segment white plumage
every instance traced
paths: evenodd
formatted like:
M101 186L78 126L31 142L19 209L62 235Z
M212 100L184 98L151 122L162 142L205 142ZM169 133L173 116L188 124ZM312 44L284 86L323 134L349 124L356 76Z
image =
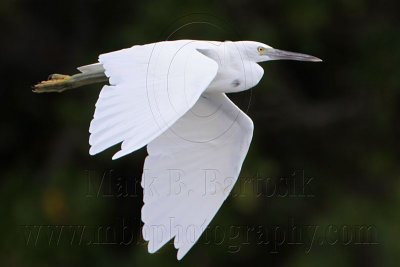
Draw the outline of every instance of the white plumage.
M93 119L90 125L90 154L94 155L112 146L122 142L121 150L114 155L113 159L124 156L147 145L148 155L145 161L142 182L144 193L144 205L142 209L143 236L148 242L148 251L154 253L170 240L174 238L174 245L178 250L178 259L182 258L197 241L229 194L237 179L252 138L253 126L251 119L229 100L225 93L243 91L255 86L260 80L264 71L256 62L278 59L289 59L309 61L319 61L315 57L278 50L257 42L244 41L240 42L217 42L184 40L149 44L100 55L98 63L78 68L83 73L104 71L109 80L110 85L105 85L100 93Z
M151 142L147 148L149 155L146 159L144 166L144 173L142 179L142 186L144 190L144 205L142 209L142 220L145 224L143 230L144 239L149 241L149 252L155 251L175 236L174 244L178 250L178 259L182 258L198 239L207 226L230 192L237 179L242 164L249 147L253 131L253 122L231 102L224 94L216 93L203 96L195 105L196 112L201 112L205 113L220 108L218 112L207 118L200 119L189 112L182 117L168 130ZM158 225L162 225L162 232L156 230Z

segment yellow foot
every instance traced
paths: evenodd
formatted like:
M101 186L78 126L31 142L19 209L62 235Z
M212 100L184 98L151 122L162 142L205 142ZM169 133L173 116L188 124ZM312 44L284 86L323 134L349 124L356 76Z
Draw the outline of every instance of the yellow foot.
M33 87L33 92L37 93L52 92L61 92L68 88L69 86L69 81L71 80L71 76L67 75L59 74L53 74L49 76L48 80L40 82Z

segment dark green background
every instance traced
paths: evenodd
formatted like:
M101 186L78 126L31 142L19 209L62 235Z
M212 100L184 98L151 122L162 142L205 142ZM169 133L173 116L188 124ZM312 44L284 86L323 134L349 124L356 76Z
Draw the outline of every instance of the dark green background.
M400 69L400 5L398 1L329 0L261 1L178 1L86 0L38 1L6 0L0 2L1 40L0 44L1 70L0 110L2 115L0 137L1 156L0 193L0 266L9 266L296 266L396 266L400 260L400 169L399 164L400 138ZM281 49L309 53L325 60L320 64L284 61L263 63L265 77L252 92L248 113L255 123L254 139L235 190L239 192L246 178L258 177L278 184L281 189L280 178L310 177L310 197L280 197L276 194L257 196L256 191L248 188L241 195L228 198L210 225L210 233L199 241L181 262L176 262L176 252L170 243L154 255L148 254L139 234L141 199L141 189L133 186L140 178L146 150L142 149L117 161L110 160L117 147L93 157L88 155L88 129L100 87L93 86L60 94L35 95L31 91L31 86L52 73L74 73L77 66L95 62L99 54L131 46L164 40L177 28L190 22L208 22L191 24L172 35L170 39L256 40ZM107 225L121 228L122 221L134 234L134 242L126 245L88 244L89 235L81 242L70 242L67 229L84 225L93 231ZM303 228L313 225L322 230L314 246L289 244L287 227L292 222ZM346 233L354 234L362 225L374 228L373 244L359 244L325 230L334 227L341 229L357 229ZM283 229L278 236L283 243L274 247L274 235L269 235L265 240L270 244L261 244L253 231L247 237L243 232L235 239L230 226L246 229L260 226L264 229ZM63 224L65 233L58 243L46 236L47 230ZM250 98L250 92L244 92L232 97L241 108L246 109ZM27 239L26 229L37 229L41 224L43 232L36 244ZM121 181L128 183L128 196L119 196L116 188ZM97 198L97 190L104 174L112 189L103 186ZM306 232L303 240L311 240L312 233ZM125 241L119 231L115 242Z

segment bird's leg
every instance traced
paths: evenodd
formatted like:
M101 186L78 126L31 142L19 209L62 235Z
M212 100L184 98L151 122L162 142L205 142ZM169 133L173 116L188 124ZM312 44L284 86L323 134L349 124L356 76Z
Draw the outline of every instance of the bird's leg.
M37 93L60 92L71 89L80 87L86 85L98 83L104 83L108 81L108 79L104 73L105 72L89 72L85 73L81 73L70 76L70 75L57 74L53 74L49 76L48 80L40 82L33 87L33 92Z

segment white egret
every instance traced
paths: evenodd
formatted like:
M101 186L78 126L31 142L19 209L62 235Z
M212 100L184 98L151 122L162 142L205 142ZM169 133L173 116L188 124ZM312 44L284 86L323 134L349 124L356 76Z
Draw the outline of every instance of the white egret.
M229 194L237 179L252 138L253 126L251 119L234 104L225 94L247 90L258 84L263 75L263 68L256 63L272 60L294 60L318 62L322 60L312 56L275 49L265 44L251 41L226 42L186 40L177 40L134 46L130 48L100 55L99 62L78 68L82 73L71 76L55 74L50 79L35 86L35 92L61 91L92 83L109 80L109 85L104 85L97 102L94 116L89 129L90 154L94 155L112 146L122 142L121 150L114 155L113 160L124 156L147 145L148 156L145 161L141 185L144 190L144 204L142 209L143 237L148 243L148 251L152 253L174 238L174 247L178 249L177 258L181 259L197 241Z

